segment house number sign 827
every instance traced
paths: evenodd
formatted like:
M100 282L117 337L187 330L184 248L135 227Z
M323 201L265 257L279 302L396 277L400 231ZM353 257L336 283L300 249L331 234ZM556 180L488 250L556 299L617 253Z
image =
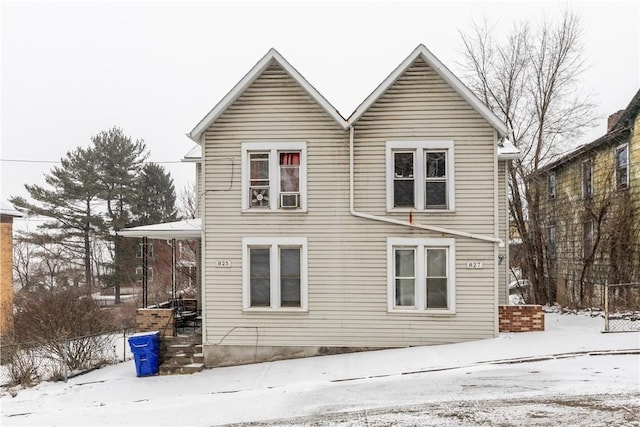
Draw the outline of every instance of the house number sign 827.
M481 269L482 267L482 262L478 261L470 261L468 262L467 263L467 269Z

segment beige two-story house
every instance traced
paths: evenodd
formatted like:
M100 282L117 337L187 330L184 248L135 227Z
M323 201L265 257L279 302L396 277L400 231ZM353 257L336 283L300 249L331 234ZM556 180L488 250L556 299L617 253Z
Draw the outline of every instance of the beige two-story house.
M205 363L208 367L357 350L448 343L494 337L498 332L498 305L507 302L507 165L519 152L504 138L508 129L426 47L420 45L345 119L297 70L272 48L187 135L199 145L185 159L197 163L198 208L201 221L201 270L202 340Z

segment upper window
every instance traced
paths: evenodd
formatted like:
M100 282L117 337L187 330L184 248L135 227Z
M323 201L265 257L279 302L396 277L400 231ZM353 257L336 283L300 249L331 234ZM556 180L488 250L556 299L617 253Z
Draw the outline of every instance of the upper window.
M307 309L307 238L244 238L243 243L243 309Z
M624 144L617 147L615 153L615 183L616 189L623 189L629 187L629 166L628 162L629 156L628 144Z
M453 141L425 141L421 142L409 141L390 141L386 143L387 161L387 209L405 208L419 210L450 211L455 209L454 176L454 146Z
M268 143L242 143L242 210L248 210L267 211L272 210L306 210L306 143Z
M389 292L388 301L389 311L419 311L439 313L455 313L455 240L450 238L421 239L405 238L389 238L387 243L388 259L388 286Z
M548 174L548 196L551 200L552 199L556 197L556 176L555 171L550 171Z
M148 258L153 258L153 243L147 243L147 254ZM136 256L138 258L142 258L143 256L143 243L140 243L138 247L137 253Z
M582 195L584 199L592 198L593 194L593 163L592 159L586 159L582 164Z

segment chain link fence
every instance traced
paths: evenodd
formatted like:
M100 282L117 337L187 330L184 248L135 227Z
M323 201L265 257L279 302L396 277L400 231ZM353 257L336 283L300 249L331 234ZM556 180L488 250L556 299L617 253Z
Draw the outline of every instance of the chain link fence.
M640 282L638 283L614 284L603 284L605 319L605 332L617 332L640 331Z
M3 342L0 346L0 386L5 387L20 385L25 386L31 386L43 381L65 381L69 378L109 364L113 364L131 359L132 355L127 340L135 331L134 327L114 330L104 334L75 337L66 337L58 339L52 338L42 342Z

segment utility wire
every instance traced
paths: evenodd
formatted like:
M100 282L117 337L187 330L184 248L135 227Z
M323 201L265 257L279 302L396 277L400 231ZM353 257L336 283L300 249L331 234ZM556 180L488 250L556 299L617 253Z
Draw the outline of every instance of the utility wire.
M55 164L61 164L61 161L41 160L18 159L0 159L1 162L5 162L26 163L34 163ZM186 163L179 160L175 161L146 161L142 163L148 163L165 164Z

